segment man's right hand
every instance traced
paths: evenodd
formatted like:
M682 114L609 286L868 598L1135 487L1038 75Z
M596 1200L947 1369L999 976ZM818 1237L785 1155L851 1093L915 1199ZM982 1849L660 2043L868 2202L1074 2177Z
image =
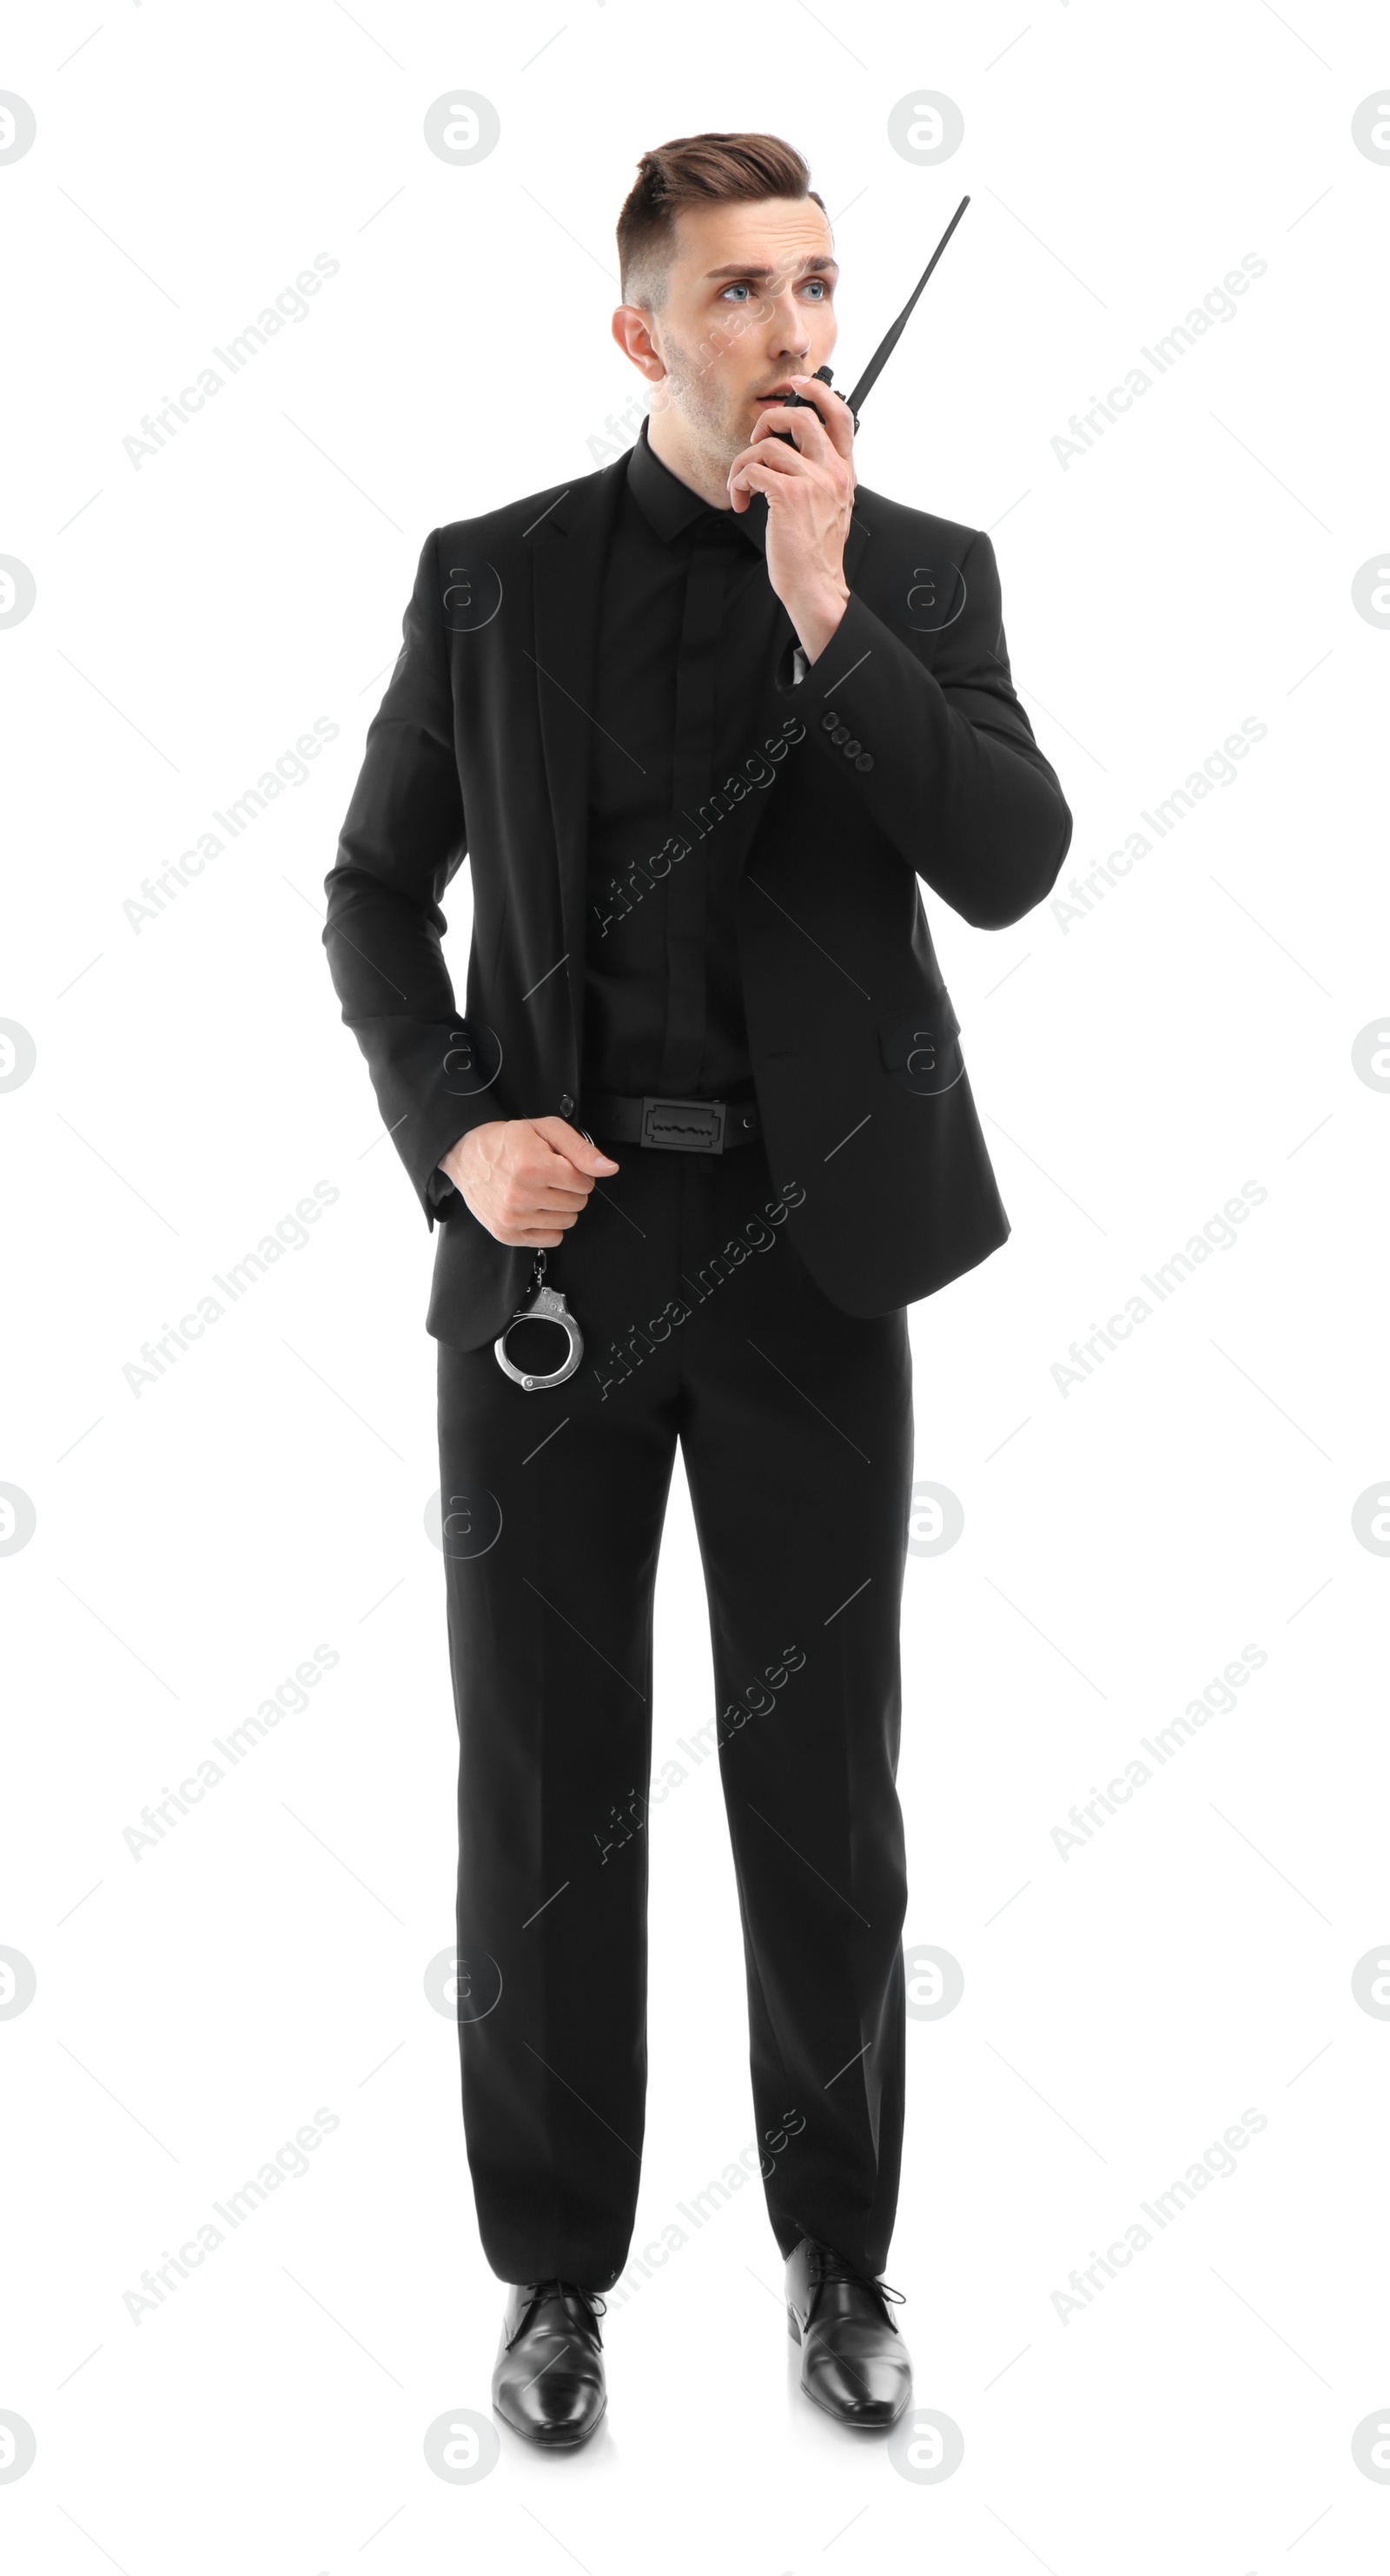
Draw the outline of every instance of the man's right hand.
M498 1241L509 1246L556 1247L584 1207L597 1177L615 1174L620 1165L590 1144L559 1115L490 1122L468 1131L441 1160L440 1166L459 1189L473 1215Z

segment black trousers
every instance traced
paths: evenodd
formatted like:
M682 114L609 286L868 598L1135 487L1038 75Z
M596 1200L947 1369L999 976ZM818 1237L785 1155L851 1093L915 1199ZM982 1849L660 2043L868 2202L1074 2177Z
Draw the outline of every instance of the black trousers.
M683 1450L708 1595L717 1705L702 1744L717 1743L745 1945L754 2101L769 2215L783 2254L809 2233L875 2273L885 2265L898 2191L903 2106L905 1861L896 1779L901 1714L899 1622L912 1470L911 1364L904 1311L866 1322L832 1308L798 1260L785 1220L799 1184L773 1179L760 1141L715 1158L628 1146L547 1265L586 1336L580 1371L559 1389L528 1393L504 1377L491 1350L439 1349L441 1491L452 1673L460 1738L458 1923L463 2114L483 2246L503 2280L566 2276L598 2291L614 2285L628 2257L645 2127L648 1805L679 1788L682 1761L651 1775L653 1595L662 1523L677 1441ZM550 1371L559 1361L537 1325L511 1336L518 1364Z

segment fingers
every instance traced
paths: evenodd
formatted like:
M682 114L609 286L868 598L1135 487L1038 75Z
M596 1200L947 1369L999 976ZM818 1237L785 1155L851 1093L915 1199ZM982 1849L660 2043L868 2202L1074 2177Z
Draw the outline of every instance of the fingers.
M554 1248L584 1210L598 1178L615 1174L619 1164L596 1148L558 1115L514 1123L508 1137L508 1151L495 1175L491 1228L500 1240L517 1247Z
M775 436L785 451L785 435L790 434L799 453L823 459L831 452L832 442L817 412L798 406L779 405L761 412L752 432L750 444L759 444Z
M854 440L854 425L847 401L815 377L796 376L790 379L793 388L813 404L827 442L847 461L852 455ZM806 422L809 416L804 409L794 410L792 416Z
M496 1239L510 1247L553 1248L575 1224L597 1182L619 1171L618 1162L592 1145L560 1116L495 1123L475 1131L451 1152L461 1155L466 1145L482 1156L481 1168L464 1170L457 1180L470 1210Z
M552 1147L553 1151L571 1165L577 1172L591 1176L614 1174L619 1168L618 1163L597 1147L592 1145L560 1116L549 1116L533 1122L536 1131Z
M856 486L852 463L843 458L821 431L819 449L813 453L809 440L802 446L789 447L773 434L761 438L755 431L755 442L739 453L729 469L728 488L736 510L740 491L752 489L767 490L767 485L750 479L750 467L760 466L785 479L826 483L839 492L838 475L843 465L846 478L843 497L849 498ZM807 413L784 413L780 411L765 417L794 424L807 420Z
M731 494L736 512L741 504L746 509L751 492L761 492L771 500L774 493L785 494L787 487L785 469L774 466L769 459L766 465L760 460L753 460L739 469L739 479L736 485L731 483Z
M489 1227L498 1240L511 1247L553 1248L562 1242L565 1236L577 1223L578 1210L562 1213L536 1208L525 1208L499 1220Z
M766 464L779 473L800 476L812 471L814 460L797 448L789 448L780 440L773 437L761 438L755 432L755 441L737 455L729 471L729 486L731 493L737 488L736 481L751 460ZM791 422L806 415L785 414L780 411L766 417Z
M847 461L852 454L854 434L852 417L844 400L818 378L798 375L789 378L793 390L804 397L800 405L779 405L761 414L752 434L755 442L778 432L790 432L800 450L822 457L833 451Z
M747 507L748 498L753 491L768 492L772 485L780 482L784 491L788 481L804 481L808 473L807 461L776 442L744 451L730 469L728 488L735 511Z

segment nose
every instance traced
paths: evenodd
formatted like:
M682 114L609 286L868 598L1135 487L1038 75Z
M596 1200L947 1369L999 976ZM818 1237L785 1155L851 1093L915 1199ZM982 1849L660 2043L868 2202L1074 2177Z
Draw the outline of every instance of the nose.
M773 332L779 351L789 356L801 357L809 353L810 339L802 309L789 291L777 299Z

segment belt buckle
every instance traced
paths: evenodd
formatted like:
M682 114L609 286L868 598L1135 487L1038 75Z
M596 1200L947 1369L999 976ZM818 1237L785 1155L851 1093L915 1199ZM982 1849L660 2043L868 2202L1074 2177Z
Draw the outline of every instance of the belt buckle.
M640 1143L644 1146L718 1154L723 1152L727 1107L724 1101L681 1100L644 1096Z

